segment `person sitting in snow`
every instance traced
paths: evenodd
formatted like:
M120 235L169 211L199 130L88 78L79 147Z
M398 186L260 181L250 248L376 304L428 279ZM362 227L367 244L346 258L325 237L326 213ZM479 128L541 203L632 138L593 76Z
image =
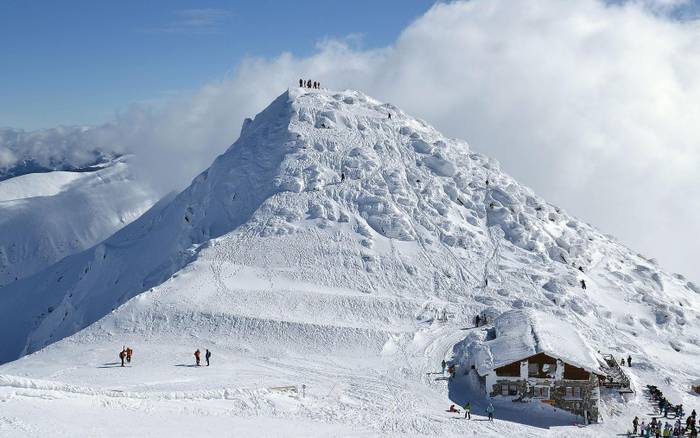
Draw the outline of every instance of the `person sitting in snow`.
M454 413L460 413L460 410L456 408L454 404L452 404L447 411L447 412Z

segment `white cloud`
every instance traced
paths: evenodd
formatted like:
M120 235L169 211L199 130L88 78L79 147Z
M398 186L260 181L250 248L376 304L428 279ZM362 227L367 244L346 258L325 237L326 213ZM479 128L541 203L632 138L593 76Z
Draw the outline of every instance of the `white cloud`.
M409 26L390 47L364 51L341 42L324 41L311 57L299 58L287 53L272 59L247 59L232 77L203 87L200 91L153 112L133 108L103 132L104 143L115 143L142 156L144 172L164 189L184 186L195 173L203 169L236 138L243 118L257 112L300 77L317 79L330 88L357 88L423 118L450 136L468 139L474 149L500 160L504 169L544 197L676 270L698 279L700 248L693 244L700 232L700 129L700 30L695 22L681 21L658 12L659 1L608 5L598 0L475 0L465 3L439 4Z
M150 33L194 34L212 34L221 32L221 28L228 18L232 16L231 12L223 9L209 8L196 8L179 10L174 12L174 19L164 25L145 29L144 31Z

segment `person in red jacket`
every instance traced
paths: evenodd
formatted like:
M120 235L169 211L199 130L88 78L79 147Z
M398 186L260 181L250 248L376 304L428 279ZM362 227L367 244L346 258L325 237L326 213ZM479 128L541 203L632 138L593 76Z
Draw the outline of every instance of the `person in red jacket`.
M196 361L196 365L199 366L200 366L200 358L201 354L199 349L197 349L194 353L194 354Z

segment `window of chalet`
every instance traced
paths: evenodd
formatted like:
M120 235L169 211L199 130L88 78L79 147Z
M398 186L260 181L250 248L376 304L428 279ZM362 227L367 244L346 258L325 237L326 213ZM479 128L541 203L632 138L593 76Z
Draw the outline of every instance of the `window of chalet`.
M533 396L534 398L545 399L549 399L550 392L550 388L548 387L541 386L537 386L533 388Z
M565 390L565 397L568 399L581 399L581 388L579 387L566 387Z
M553 378L556 367L556 363L557 359L544 353L539 353L528 358L528 376L538 378Z
M528 376L531 377L537 377L539 373L539 364L537 363L528 363Z

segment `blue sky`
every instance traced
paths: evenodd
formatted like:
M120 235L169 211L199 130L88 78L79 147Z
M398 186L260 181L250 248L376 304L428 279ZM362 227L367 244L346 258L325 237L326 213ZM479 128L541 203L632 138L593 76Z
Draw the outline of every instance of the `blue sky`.
M115 2L80 0L65 2L54 1L0 0L0 126L29 129L76 124L97 124L113 119L115 111L122 110L132 103L162 98L169 94L194 90L208 81L226 77L244 56L274 56L286 51L302 56L312 52L316 42L329 37L343 38L348 35L360 35L363 48L389 45L406 25L429 9L435 0L390 0L316 1L298 0L293 2L265 0L230 2L215 0L207 3L191 1L154 1L130 0Z

